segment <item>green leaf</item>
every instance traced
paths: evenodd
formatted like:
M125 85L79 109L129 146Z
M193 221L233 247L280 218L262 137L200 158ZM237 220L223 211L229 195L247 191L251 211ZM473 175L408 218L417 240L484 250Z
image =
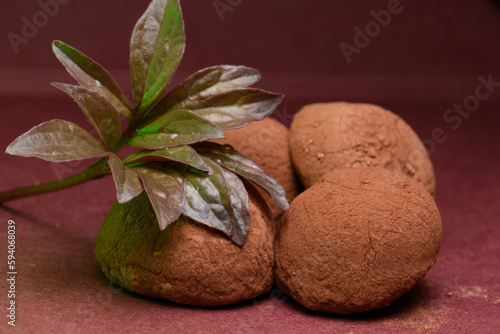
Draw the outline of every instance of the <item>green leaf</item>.
M139 195L144 189L142 185L141 181L135 171L129 168L125 167L124 163L114 154L111 154L108 159L108 164L112 172L113 177L114 181L117 191L117 199L120 204L126 203Z
M71 122L63 120L52 120L38 125L19 137L7 147L6 153L13 155L28 157L37 157L44 160L54 162L60 162L102 157L110 155L92 135L77 125Z
M178 0L153 0L146 11L137 23L133 31L130 46L130 65L135 104L140 106L139 111L142 112L147 110L159 96L163 93L176 70L184 52L185 44L184 28L180 5Z
M237 244L242 245L244 244L250 223L250 214L248 194L244 185L240 178L233 173L225 169L221 169L226 179L235 220L232 238Z
M108 149L112 149L118 143L121 133L121 125L118 111L113 104L100 94L83 87L59 83L53 83L52 85L68 94L78 104L89 122Z
M136 136L130 139L128 143L131 146L152 149L157 149L184 145L212 139L224 138L224 133L222 129L192 112L185 110L175 110L159 118L140 129Z
M60 41L54 41L52 45L53 52L61 63L65 66L67 70L78 82L82 86L98 93L104 97L113 104L118 111L128 119L132 118L128 101L112 76L100 65L77 50L67 45Z
M231 129L243 127L254 121L261 120L271 114L281 102L284 96L280 94L270 93L262 90L254 89L238 89L219 94L211 97L205 100L200 104L191 108L191 110L224 129Z
M189 146L177 146L179 147L174 147L157 150L142 150L133 154L123 161L127 164L142 162L157 161L171 161L181 163L202 171L208 172L208 167L194 149Z
M138 173L155 212L161 230L163 231L167 226L175 221L183 212L186 200L186 195L183 186L172 176L163 172L154 169L143 167L136 167L132 169Z
M220 165L249 180L254 182L268 192L277 205L283 209L288 210L289 206L285 196L285 192L281 185L276 180L270 176L256 164L251 160L245 157L233 149L228 145L222 145L207 142L198 144L193 147L199 154L210 159Z
M186 204L184 208L183 214L188 217L198 222L223 232L239 245L243 244L249 221L247 218L246 209L248 205L248 198L241 194L241 191L246 191L243 185L236 182L232 178L230 185L222 168L209 159L204 159L209 169L209 175L201 175L184 170L178 170L168 166L163 166L164 170L178 179L183 182L186 194ZM235 214L235 210L241 210L244 212ZM238 191L234 190L239 187Z
M222 92L238 88L248 87L256 82L260 79L260 75L257 70L243 66L218 65L201 70L192 75L182 83L174 88L164 97L158 102L145 118L145 121L151 120L164 114L169 111L177 109L186 109L190 110L201 104L204 99Z

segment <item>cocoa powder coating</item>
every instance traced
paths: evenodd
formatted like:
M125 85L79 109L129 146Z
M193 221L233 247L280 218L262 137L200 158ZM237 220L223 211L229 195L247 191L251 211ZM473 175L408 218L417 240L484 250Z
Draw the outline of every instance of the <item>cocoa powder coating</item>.
M311 186L330 170L343 167L379 167L402 172L420 183L434 196L435 192L435 179L432 164L424 146L417 135L406 122L398 116L383 108L372 104L339 102L306 105L295 115L290 128L290 146L294 166L300 179L306 188Z
M178 303L204 306L225 305L255 297L269 291L274 283L273 271L274 259L273 244L274 232L269 209L266 204L255 190L249 190L251 222L245 244L241 247L233 243L230 239L220 232L182 217L162 231L159 231L158 223L147 197L144 193L130 202L120 205L116 203L104 221L96 245L96 257L107 277L112 281L130 291L157 298L164 298Z
M269 117L260 121L254 122L240 129L228 130L225 131L226 138L214 141L223 144L229 144L246 157L252 160L272 177L276 179L286 192L286 197L290 203L299 193L300 188L298 179L293 168L289 146L289 129L280 122ZM285 212L275 204L265 191L261 191L264 197L269 204L274 218L277 219Z
M437 259L442 231L440 215L432 197L421 185L399 173L380 168L343 168L330 171L316 184L302 193L293 201L289 212L285 213L279 225L275 242L275 254L276 260L275 275L278 286L297 301L309 309L342 314L353 314L386 306L411 289L421 280Z

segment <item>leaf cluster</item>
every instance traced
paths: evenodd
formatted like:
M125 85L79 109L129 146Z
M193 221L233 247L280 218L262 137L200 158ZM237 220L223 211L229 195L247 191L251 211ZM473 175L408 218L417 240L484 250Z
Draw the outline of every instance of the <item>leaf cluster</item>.
M206 141L224 137L224 130L242 127L271 114L282 99L282 95L249 87L261 78L257 70L242 66L219 65L200 70L166 93L165 92L179 64L185 50L185 33L179 0L153 0L134 28L131 39L129 61L134 100L129 101L109 72L96 62L74 48L60 41L54 41L52 47L56 57L78 84L52 83L55 87L69 95L78 105L93 129L97 138L76 124L63 120L53 120L38 125L16 139L7 149L7 153L28 157L37 157L54 163L91 158L105 159L116 186L118 203L125 203L146 192L155 211L160 229L164 229L182 215L222 231L238 244L244 244L250 219L248 196L240 177L248 179L266 190L281 208L288 209L283 188L252 161L244 157L228 145L220 145ZM122 160L116 153L124 145L136 147L138 151ZM126 129L122 129L122 119L127 121Z

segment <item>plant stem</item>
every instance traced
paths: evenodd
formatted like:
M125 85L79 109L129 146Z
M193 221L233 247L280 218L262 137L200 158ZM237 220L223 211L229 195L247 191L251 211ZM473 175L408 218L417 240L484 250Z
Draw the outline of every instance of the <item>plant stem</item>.
M37 185L23 187L1 192L0 193L0 206L5 202L21 198L50 192L65 189L95 179L96 179L112 173L107 163L107 158L101 158L84 171L68 177L61 179ZM129 138L134 135L135 129L135 125L138 121L138 118L136 114L137 110L133 113L135 116L129 123L116 145L109 150L115 154L122 146L124 146Z
M133 115L133 117L129 122L125 130L122 134L116 146L109 151L111 151L115 153L123 147L130 138L134 136L135 130L138 127L136 126L139 121L140 118L137 117L138 110L136 109L135 109L131 111Z
M6 191L0 193L0 205L8 201L24 197L46 193L71 187L85 182L94 179L110 174L110 171L105 158L101 158L88 168L80 173L61 179L37 185L18 188Z

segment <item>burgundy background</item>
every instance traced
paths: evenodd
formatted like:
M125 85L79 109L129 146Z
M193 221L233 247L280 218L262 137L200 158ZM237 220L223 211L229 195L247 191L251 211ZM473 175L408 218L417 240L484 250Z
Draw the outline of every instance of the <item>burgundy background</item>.
M277 290L257 299L222 308L194 308L141 297L108 285L94 257L93 250L100 225L114 200L113 181L108 178L56 193L11 202L0 210L0 260L6 264L6 222L14 218L17 228L17 333L147 333L151 332L222 333L328 333L332 332L347 333L496 333L500 325L500 223L500 131L500 86L456 129L442 119L445 111L475 93L478 77L491 75L495 82L500 82L500 4L491 0L401 0L402 12L392 16L390 24L347 63L339 47L340 42L353 43L355 26L362 27L373 18L369 11L387 8L388 1L294 1L233 0L233 10L225 12L222 21L213 6L214 1L183 1L182 5L186 24L187 50L175 81L180 81L192 72L207 66L226 63L247 65L261 70L264 79L255 86L287 94L274 116L287 125L301 105L312 102L344 100L379 104L402 116L428 144L438 180L437 203L443 218L444 235L439 259L420 285L386 309L351 317L343 317L309 312ZM72 82L50 51L50 40L59 39L83 51L109 69L123 87L129 91L127 64L129 38L134 24L150 1L73 0L64 5L16 54L6 37L9 32L21 34L23 16L30 20L41 8L37 1L1 1L0 8L0 148L4 149L17 136L39 123L59 117L85 125L84 119L72 101L48 84L52 81ZM51 180L81 170L87 163L56 165L34 159L17 158L1 154L0 159L0 190ZM0 278L0 310L7 306L7 280ZM431 139L434 129L441 129L445 137L440 144ZM0 333L12 331L1 311Z

